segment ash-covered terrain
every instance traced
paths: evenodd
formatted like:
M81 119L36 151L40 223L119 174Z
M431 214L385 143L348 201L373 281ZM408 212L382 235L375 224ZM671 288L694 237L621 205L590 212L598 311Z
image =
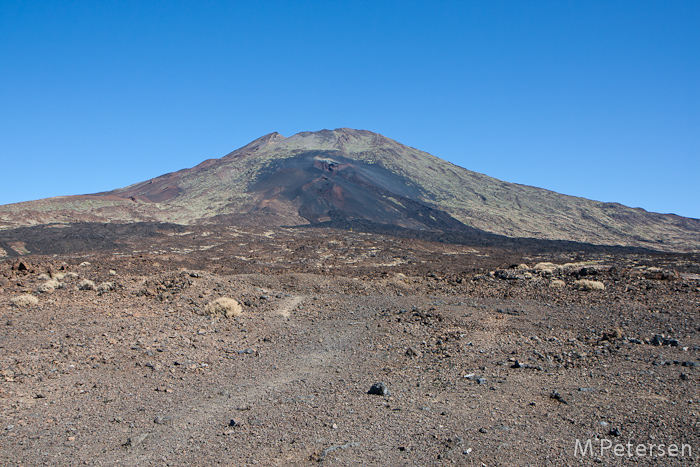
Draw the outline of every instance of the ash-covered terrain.
M696 465L700 456L700 320L700 256L549 242L503 243L491 237L462 242L416 233L303 227L283 228L133 224L124 226L73 225L2 232L0 242L17 253L0 264L0 461L4 465L467 465ZM221 297L235 299L242 308L226 317L210 305ZM600 448L608 443L625 448L624 455ZM377 394L367 394L375 383L383 383Z

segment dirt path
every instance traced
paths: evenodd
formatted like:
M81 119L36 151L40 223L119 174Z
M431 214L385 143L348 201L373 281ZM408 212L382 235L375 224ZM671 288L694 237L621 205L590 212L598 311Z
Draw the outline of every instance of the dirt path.
M347 319L335 319L326 322L323 328L304 316L289 321L291 313L303 300L303 296L294 296L282 300L277 306L273 314L287 319L277 323L279 335L303 339L306 343L287 352L278 350L273 353L263 353L257 357L256 371L246 377L235 377L230 380L217 381L202 394L193 394L174 411L170 412L163 424L154 424L152 429L130 437L125 446L118 446L96 460L103 465L160 465L172 449L218 438L228 441L241 436L247 436L258 427L258 419L250 416L253 406L290 397L312 409L317 408L319 404L299 391L304 388L321 388L337 376L339 362L353 365L353 345L364 326L348 325ZM274 452L267 453L277 465L286 465L290 462L307 462L314 449L302 449L286 453L282 459ZM234 418L241 426L227 426ZM275 424L274 430L284 430L284 426ZM263 453L258 450L257 455L262 457Z
M285 299L279 304L277 308L276 313L284 318L289 318L292 311L304 301L304 296L294 296L289 298Z

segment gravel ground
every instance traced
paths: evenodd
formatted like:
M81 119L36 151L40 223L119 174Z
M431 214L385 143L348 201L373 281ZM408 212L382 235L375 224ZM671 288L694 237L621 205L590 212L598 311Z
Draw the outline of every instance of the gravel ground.
M696 257L665 255L553 252L535 254L354 233L280 230L276 231L236 231L169 235L128 243L132 251L71 253L58 256L26 256L0 262L0 462L4 465L476 465L696 465L700 457L700 334L700 279ZM242 306L241 316L206 315L207 304L220 297L235 298ZM386 394L367 394L374 383L384 383ZM39 302L26 303L15 298L32 296Z

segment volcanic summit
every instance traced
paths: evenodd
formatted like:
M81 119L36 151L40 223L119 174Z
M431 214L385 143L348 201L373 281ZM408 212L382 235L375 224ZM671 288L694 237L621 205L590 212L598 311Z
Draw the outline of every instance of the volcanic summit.
M407 229L449 232L468 230L513 237L582 242L600 245L638 246L664 251L695 251L700 243L700 221L669 214L658 214L613 203L605 203L564 195L543 189L504 182L466 169L373 132L343 128L314 132L303 132L286 138L278 133L267 134L219 159L209 159L196 166L119 189L88 195L58 197L0 206L0 227L4 229L41 224L87 222L165 222L181 224L219 224L282 226L363 222Z

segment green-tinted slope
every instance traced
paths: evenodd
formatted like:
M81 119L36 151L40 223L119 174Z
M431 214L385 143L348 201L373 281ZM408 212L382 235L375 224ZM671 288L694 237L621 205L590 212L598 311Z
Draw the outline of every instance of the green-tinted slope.
M55 222L88 221L163 221L179 223L226 222L274 225L291 225L335 219L364 219L412 228L449 229L459 228L459 223L489 232L516 237L570 240L597 244L642 246L661 250L700 251L700 220L657 214L612 203L603 203L560 194L547 190L504 182L460 167L372 132L348 129L300 133L287 138L275 133L264 136L220 159L207 160L197 166L114 191L84 196L54 198L0 207L0 228Z

